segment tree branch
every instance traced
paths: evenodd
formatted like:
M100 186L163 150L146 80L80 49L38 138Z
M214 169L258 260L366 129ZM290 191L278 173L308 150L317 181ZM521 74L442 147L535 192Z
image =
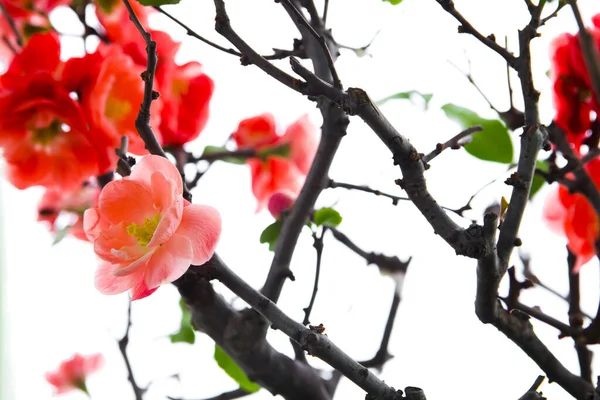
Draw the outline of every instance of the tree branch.
M316 268L314 285L310 301L308 306L303 309L305 313L303 325L307 325L310 323L309 318L315 301L318 288L321 266L323 247L323 237L327 228L324 228L320 236L313 232L313 237L314 241L313 245L316 251Z
M128 379L133 390L136 400L142 400L145 390L139 387L134 377L133 372L127 352L127 347L129 343L129 333L131 325L131 301L130 299L128 304L127 319L127 323L126 330L124 335L118 342L118 346L126 367L128 374Z
M458 149L466 142L462 139L469 137L474 133L482 131L483 127L479 125L465 129L444 143L438 143L433 151L426 155L422 158L425 163L428 163L440 154L447 148Z
M338 370L345 376L371 395L391 400L401 400L401 392L395 390L373 375L367 368L363 367L340 349L323 334L320 328L313 329L307 328L293 320L285 314L270 300L260 293L256 291L226 266L219 257L215 254L208 263L199 269L211 268L211 274L229 289L240 297L256 311L273 324L272 328L280 330L299 344L309 354L319 358Z

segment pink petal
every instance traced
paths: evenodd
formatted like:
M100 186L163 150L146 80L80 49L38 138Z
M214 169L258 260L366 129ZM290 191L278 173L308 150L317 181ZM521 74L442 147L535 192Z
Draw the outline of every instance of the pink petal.
M103 227L101 225L101 217L98 211L97 206L94 206L86 210L85 210L83 218L83 225L85 233L88 239L92 242L97 239L101 232Z
M191 240L193 251L193 256L191 264L197 265L201 265L208 261L213 255L221 233L221 217L218 211L212 207L203 205L191 205L184 208L182 220L176 234L184 236Z
M113 272L120 266L106 262L101 262L96 271L95 280L95 286L101 293L110 295L125 292L139 282L140 278L140 274L134 274L120 277L113 274Z
M111 182L104 187L99 197L98 205L99 213L111 223L116 224L124 221L128 224L134 222L141 225L146 217L152 217L156 212L153 206L151 193L147 186L135 181L127 179L123 179Z
M161 171L157 171L152 174L150 188L155 209L162 210L169 208L176 198L181 197L181 193L176 193L176 183L168 179Z
M145 284L143 276L142 276L138 283L132 288L131 293L131 299L132 301L139 300L143 298L147 297L153 293L158 289L158 287L150 289Z
M176 193L180 195L183 193L183 185L181 175L175 166L167 159L163 157L154 155L149 155L142 158L133 169L132 173L129 177L133 180L145 183L149 186L151 185L152 176L155 172L160 171L165 175L168 180L172 180L176 185Z
M186 237L175 233L170 239L156 250L150 259L145 270L145 276L144 280L147 287L151 289L155 288L165 283L169 283L181 277L188 269L193 257L192 242Z
M161 214L161 219L148 245L149 248L161 245L167 241L174 234L181 222L183 210L183 199L180 195L174 202L171 207Z
M307 115L305 115L299 119L287 128L286 132L281 141L284 143L289 143L291 148L291 157L293 161L303 174L307 174L314 158L318 144L316 130L314 126L310 121Z
M133 274L138 271L143 267L146 267L148 262L150 258L153 254L153 252L148 252L141 257L134 261L129 265L125 264L120 264L126 266L113 270L113 275L119 277Z

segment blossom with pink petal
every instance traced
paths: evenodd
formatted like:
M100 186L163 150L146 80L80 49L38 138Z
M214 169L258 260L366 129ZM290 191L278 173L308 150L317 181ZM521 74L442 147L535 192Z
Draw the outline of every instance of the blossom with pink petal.
M275 219L279 219L281 215L284 211L288 210L294 205L295 201L295 197L289 192L284 191L280 191L273 194L269 199L267 208L271 214Z
M298 194L309 170L317 148L317 142L316 129L310 122L307 116L302 117L288 127L283 135L278 134L274 119L271 114L264 114L241 121L236 132L232 136L239 148L253 148L259 153L261 157L248 159L247 163L250 167L252 178L252 190L258 202L257 210L261 210L267 203L272 194L279 191L287 191L294 195Z
M63 361L57 370L46 374L46 380L55 387L55 394L61 394L78 389L88 393L85 382L88 375L98 370L102 365L104 361L102 354L95 354L87 356L83 356L79 354L75 354L72 358Z
M94 250L102 261L96 272L95 287L104 294L118 294L130 289L133 301L152 294L160 285L173 282L186 272L190 264L201 265L210 259L214 253L221 231L221 219L218 211L209 206L191 204L182 198L183 186L181 177L175 166L165 158L151 155L141 159L130 176L107 184L100 194L98 205L87 210L84 215L84 229L89 239L94 245Z

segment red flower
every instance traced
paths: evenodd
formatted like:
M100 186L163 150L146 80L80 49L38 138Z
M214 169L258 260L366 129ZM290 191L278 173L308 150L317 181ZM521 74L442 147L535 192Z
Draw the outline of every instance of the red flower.
M183 65L177 65L174 61L181 44L174 41L166 32L150 30L151 37L157 44L158 60L155 75L155 88L160 94L163 105L159 129L163 138L164 145L171 145L180 146L197 138L206 125L209 114L209 103L214 90L214 83L203 71L201 64L197 62L190 62ZM128 38L128 42L123 43L123 49L140 67L145 68L147 63L146 44L138 33Z
M85 119L78 103L71 98L70 94L55 78L53 74L60 64L58 57L59 47L56 37L50 34L34 36L20 54L16 56L5 75L0 78L0 147L4 147L4 156L7 162L8 178L14 186L20 189L36 185L61 188L66 190L74 188L90 177L100 172L98 154L93 144L95 139L89 130ZM37 54L37 63L27 63L33 56Z
M104 147L110 160L110 167L114 166L116 159L114 151L119 145L121 136L127 136L129 140L129 151L138 155L148 154L144 143L136 131L135 123L143 97L144 84L140 77L144 67L138 65L116 45L100 46L95 53L89 54L81 58L74 58L67 61L63 73L64 85L70 90L78 93L84 111L93 131L97 132L98 147ZM157 138L161 143L161 137L159 129L162 100L158 99L152 102L150 123Z
M176 65L174 60L180 44L173 41L168 34L158 31L152 31L152 37L157 43L157 50L159 58L156 73L157 87L164 102L160 128L165 145L182 145L197 138L205 126L209 115L209 104L214 88L214 83L203 71L201 64L197 62L190 62L183 65Z
M592 90L590 80L579 45L579 35L573 35L566 33L554 39L550 47L551 67L551 77L553 89L553 98L556 111L555 121L568 134L570 141L579 146L591 124L590 111L600 112L600 106ZM600 51L600 13L592 19L596 28L591 28L590 32L595 39L598 50Z
M567 188L559 185L558 190L551 193L546 200L543 212L544 219L550 228L557 233L566 236L568 248L577 256L574 272L578 272L580 268L596 255L595 243L598 237L599 229L599 223L597 215L589 201L581 194L570 194ZM585 168L595 182L596 186L600 186L600 159L595 159L586 164Z
M61 229L68 229L67 233L83 241L88 241L88 240L83 228L83 213L89 208L97 204L100 188L96 185L90 182L85 182L82 186L71 191L65 191L53 189L47 189L40 201L38 205L38 221L43 221L48 223L51 232L56 233ZM56 220L60 217L69 217L71 221L65 226L60 227Z
M103 363L103 357L100 353L88 356L83 356L79 354L75 354L71 359L62 362L58 369L54 372L50 372L46 374L46 380L55 387L55 394L60 394L79 389L87 393L85 381L88 376L99 369Z
M47 16L56 7L69 4L72 0L1 0L4 7L12 20L19 35L26 43L34 34L48 31L52 29ZM0 60L9 63L20 49L16 34L6 15L0 14L0 37L4 38L0 42Z
M268 209L271 214L275 219L279 219L283 212L292 208L295 202L295 197L291 195L287 192L275 192L270 198L268 202Z
M283 137L277 134L275 123L272 114L265 114L241 121L237 130L232 136L240 148L255 148L259 153L260 157L247 160L251 170L252 180L252 190L258 202L258 210L262 209L273 194L279 191L288 191L295 196L299 193L303 182L312 162L317 145L315 128L309 121L306 115L288 127Z

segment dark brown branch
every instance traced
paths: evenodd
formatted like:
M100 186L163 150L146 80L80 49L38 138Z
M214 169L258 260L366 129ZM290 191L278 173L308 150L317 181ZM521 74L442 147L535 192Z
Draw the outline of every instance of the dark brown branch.
M461 255L477 258L485 252L483 241L480 234L481 230L477 225L473 225L467 229L463 229L449 217L431 195L427 189L424 176L424 166L418 152L408 139L398 133L363 89L350 88L345 92L339 90L315 76L292 57L290 60L293 70L305 79L311 92L332 99L344 109L347 114L360 116L379 137L393 154L394 164L399 166L403 173L403 178L396 181L432 226L437 233Z
M213 397L202 399L205 400L233 400L241 398L247 396L251 394L240 388L237 389L232 391L226 392L223 393ZM169 395L168 399L171 400L183 400L185 399L170 397Z
M491 247L487 254L478 260L477 274L476 313L482 322L491 324L499 330L522 349L546 374L550 380L556 382L576 399L581 400L592 398L594 389L592 385L569 371L560 362L540 340L534 332L528 316L518 311L510 313L501 307L497 299L499 285L504 273L496 252L493 247L498 221L498 216L494 214L487 214L484 218L484 236Z
M380 346L374 357L372 359L359 363L366 368L376 368L377 370L381 370L386 362L394 357L389 352L389 343L395 320L401 299L402 282L404 278L404 272L399 272L402 276L401 281L397 283L394 292L392 303L382 338Z
M215 254L212 259L203 268L210 267L216 278L229 289L240 297L256 311L273 324L272 328L280 330L299 344L309 354L319 358L338 370L345 376L371 395L390 400L401 400L401 392L395 390L373 375L367 368L363 367L340 349L323 334L319 328L313 329L307 328L287 316L270 300L255 290L226 266Z
M567 248L568 254L567 261L569 285L569 298L568 296L569 308L568 313L570 326L581 333L583 326L583 314L580 305L580 280L579 273L574 273L574 269L576 261L576 255ZM592 383L592 371L591 366L593 355L585 343L581 343L575 339L574 346L577 354L580 368L580 376L587 381Z
M142 103L135 124L138 133L144 142L147 150L152 154L161 156L167 158L166 154L157 139L150 124L150 110L152 102L159 97L159 93L153 90L153 86L156 67L158 59L156 48L156 42L152 40L151 35L143 27L130 4L129 0L123 0L128 11L130 19L136 27L146 43L147 63L147 67L141 76L144 83L144 91ZM183 197L187 200L191 202L192 196L187 187L185 178L182 174L183 188Z
M275 395L280 395L287 400L331 400L331 396L326 386L327 382L322 379L317 371L305 363L294 360L276 350L269 344L261 333L253 329L256 323L268 326L264 319L251 310L236 311L223 297L216 293L208 280L214 278L214 263L222 261L215 255L211 261L200 267L193 266L179 279L174 283L190 310L193 324L196 330L203 332L213 339L244 371L251 380Z
M519 400L546 400L546 398L542 396L541 392L538 393L538 390L541 385L545 379L545 376L540 375L536 380L529 390L521 397L520 396Z
M320 46L327 63L333 82L334 86L339 89L342 89L342 84L334 64L335 61L327 45L327 42L324 36L318 33L304 17L300 11L296 8L292 1L288 0L279 0L298 26L303 26ZM313 20L320 20L315 10L311 15Z
M386 193L379 190L370 188L364 185L357 185L335 181L333 179L329 179L328 188L342 188L350 190L355 190L373 194L377 196L385 197L391 199L394 206L398 205L398 201L411 201L408 197L397 196Z
M289 267L298 238L303 227L313 210L317 199L327 183L329 170L342 139L345 135L349 120L346 114L341 110L330 100L321 98L317 101L323 120L321 131L321 137L315 157L302 189L288 217L284 220L268 275L263 287L263 294L275 302L278 300L285 281L292 273ZM313 31L325 39L325 29L312 0L304 0L302 4L307 8L311 18L310 24L312 31L301 21L292 14L292 9L286 8L301 34L305 49L312 62L316 76L320 79L329 82L333 82L331 63L338 54L336 44L330 39L326 47L331 50L330 57L326 55L324 48L315 37Z
M447 148L455 149L459 149L463 145L465 141L464 139L470 136L475 133L483 130L483 126L478 125L466 129L456 135L444 143L438 143L433 151L426 155L422 158L425 163L428 163L440 154Z
M406 273L408 266L412 259L412 257L405 262L400 260L395 256L388 256L373 252L366 252L359 247L344 234L335 228L328 228L328 229L338 241L363 258L367 261L367 265L376 264L380 271L387 274Z
M325 233L326 229L324 228L320 236L313 232L313 239L314 241L313 245L316 251L316 267L314 284L309 305L305 308L303 310L305 314L303 321L303 325L307 325L311 322L309 320L314 304L318 290L321 266L323 247L323 237Z
M506 62L514 68L517 62L517 58L506 49L496 43L492 35L486 37L474 28L471 24L461 13L457 11L452 0L436 0L442 7L458 21L460 22L459 29L459 33L468 33L472 35L487 47L494 51L506 60Z
M123 337L118 341L118 346L126 367L128 374L128 379L133 390L135 396L135 400L142 400L145 392L145 389L140 388L135 379L133 373L129 358L127 354L127 347L129 343L129 335L131 324L131 299L128 304L127 319L127 323L125 333Z
M154 8L184 29L185 29L187 35L195 38L214 48L223 52L229 54L239 57L243 57L243 54L233 49L224 47L207 39L196 32L177 18L172 15L161 7L159 6L154 6ZM279 60L293 55L305 58L299 46L293 50L289 50L273 49L275 54L267 55L263 55L262 57L267 60Z

